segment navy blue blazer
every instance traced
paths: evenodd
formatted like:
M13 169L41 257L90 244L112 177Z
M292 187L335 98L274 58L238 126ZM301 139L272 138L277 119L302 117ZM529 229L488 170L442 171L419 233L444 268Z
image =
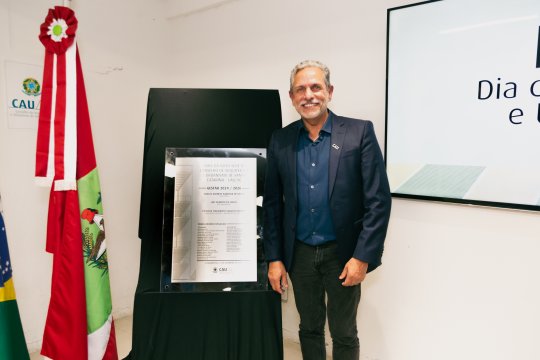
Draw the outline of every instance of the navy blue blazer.
M380 266L389 219L391 206L391 195L382 155L371 122L334 115L332 129L329 168L329 186L330 206L337 244L337 254L343 265L352 257L369 263L368 272ZM264 214L263 239L266 261L282 260L288 272L294 257L297 211L296 151L299 132L303 125L301 119L287 126L274 132L268 146L266 175L263 204Z

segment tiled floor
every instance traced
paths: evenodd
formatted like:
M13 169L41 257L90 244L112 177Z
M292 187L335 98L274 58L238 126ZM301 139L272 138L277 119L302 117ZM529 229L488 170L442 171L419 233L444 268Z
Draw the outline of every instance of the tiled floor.
M115 319L115 326L117 338L117 346L120 359L123 359L129 353L131 346L132 317L130 316L119 319ZM299 344L289 340L285 340L284 345L284 360L302 360ZM36 353L31 354L31 360L41 360L42 358L37 351Z

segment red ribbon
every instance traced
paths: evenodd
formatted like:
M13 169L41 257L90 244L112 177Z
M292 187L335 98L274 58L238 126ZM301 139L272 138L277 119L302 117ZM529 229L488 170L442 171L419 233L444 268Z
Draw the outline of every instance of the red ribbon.
M43 78L43 86L39 119L36 152L36 168L35 175L39 178L46 178L53 175L48 173L51 129L51 122L54 122L54 179L64 179L64 143L65 137L64 128L66 101L66 68L65 53L74 43L78 22L74 12L70 8L59 6L49 10L44 22L40 27L40 33L39 38L45 47L45 60ZM62 20L68 25L65 33L66 37L61 37L60 41L56 41L47 33L52 31L52 24ZM55 100L56 104L53 114L52 106L53 88L57 88ZM56 59L56 84L53 84L53 70Z

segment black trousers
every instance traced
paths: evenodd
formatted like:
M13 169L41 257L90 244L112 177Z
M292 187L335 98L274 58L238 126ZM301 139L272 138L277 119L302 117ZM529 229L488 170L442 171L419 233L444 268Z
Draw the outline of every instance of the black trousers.
M292 282L296 305L300 318L300 324L299 335L303 360L326 360L324 329L327 315L333 344L333 360L359 360L359 341L357 333L356 316L361 294L361 285L350 287L341 286L342 280L338 279L343 269L335 252L337 245L333 242L319 246L313 246L297 241L295 245L295 250L293 263L289 273Z

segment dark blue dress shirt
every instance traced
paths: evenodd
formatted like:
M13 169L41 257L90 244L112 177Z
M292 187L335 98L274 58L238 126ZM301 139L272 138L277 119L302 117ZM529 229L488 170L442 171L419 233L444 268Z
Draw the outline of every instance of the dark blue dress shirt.
M303 126L300 131L297 147L297 178L298 212L296 232L296 239L310 245L320 245L336 239L333 226L329 204L329 159L330 155L332 123L332 112L328 117L316 140L312 142L307 131Z

